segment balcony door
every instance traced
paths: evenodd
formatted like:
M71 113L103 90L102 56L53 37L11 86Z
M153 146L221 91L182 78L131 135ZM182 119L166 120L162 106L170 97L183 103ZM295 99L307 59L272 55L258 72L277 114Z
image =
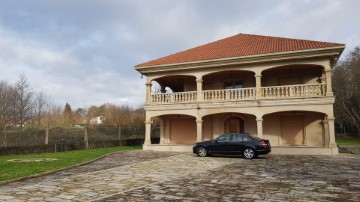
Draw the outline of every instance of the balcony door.
M244 122L241 118L235 117L231 117L227 119L226 118L225 125L225 133L243 133L244 131Z

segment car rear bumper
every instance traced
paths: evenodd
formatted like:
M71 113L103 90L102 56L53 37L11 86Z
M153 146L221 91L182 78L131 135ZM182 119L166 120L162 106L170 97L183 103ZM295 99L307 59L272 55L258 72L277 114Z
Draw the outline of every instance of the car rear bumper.
M259 155L265 155L271 152L271 148L267 149L264 149L258 150L255 152Z

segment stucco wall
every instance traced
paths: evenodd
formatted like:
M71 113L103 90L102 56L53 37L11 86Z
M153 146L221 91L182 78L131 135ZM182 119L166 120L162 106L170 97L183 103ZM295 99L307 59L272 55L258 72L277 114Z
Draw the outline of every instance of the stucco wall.
M293 116L301 114L304 116L304 130L303 128L304 136L304 145L311 146L324 146L324 127L322 121L324 115L320 113L310 112L296 112ZM284 145L282 141L281 135L281 118L280 120L281 115L287 115L286 118L291 118L291 112L286 112L282 113L276 113L263 116L263 137L269 140L273 146L277 146Z
M195 118L185 117L187 118L170 118L170 143L185 144L191 144L195 142L196 142L196 123Z

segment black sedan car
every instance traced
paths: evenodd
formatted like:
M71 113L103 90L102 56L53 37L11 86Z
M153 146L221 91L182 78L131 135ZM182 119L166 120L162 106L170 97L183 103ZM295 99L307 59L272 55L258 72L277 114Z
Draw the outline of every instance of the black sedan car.
M259 155L263 155L267 154L271 152L271 148L269 140L260 139L256 137L251 136L248 134L228 133L230 134L224 134L215 139L211 141L207 141L201 142L196 143L193 148L193 153L197 154L198 156L203 157L214 154L221 155L243 155L245 158L250 159L256 158Z

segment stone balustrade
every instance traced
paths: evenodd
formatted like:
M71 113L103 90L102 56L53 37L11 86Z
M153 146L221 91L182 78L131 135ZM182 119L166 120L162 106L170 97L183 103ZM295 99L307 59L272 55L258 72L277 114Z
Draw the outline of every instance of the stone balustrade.
M301 85L294 85L278 86L262 87L261 90L261 97L264 98L274 98L295 97L320 97L325 96L326 90L326 85L324 84L305 84Z
M256 88L241 88L237 89L231 89L213 90L209 90L203 91L203 97L204 101L208 101L227 100L252 100L256 98Z
M160 104L183 103L192 102L227 101L250 100L262 99L287 98L295 98L318 97L324 97L326 94L326 84L322 83L323 84L311 84L293 85L279 86L261 87L261 94L258 98L256 97L257 93L256 88L223 89L217 90L204 90L201 92L202 98L200 99L197 98L197 91L193 91L170 93L159 93L151 95L151 104Z
M190 91L186 92L168 93L162 93L152 94L151 97L151 103L154 104L160 104L175 103L194 102L196 101L197 97L197 92L195 91Z

